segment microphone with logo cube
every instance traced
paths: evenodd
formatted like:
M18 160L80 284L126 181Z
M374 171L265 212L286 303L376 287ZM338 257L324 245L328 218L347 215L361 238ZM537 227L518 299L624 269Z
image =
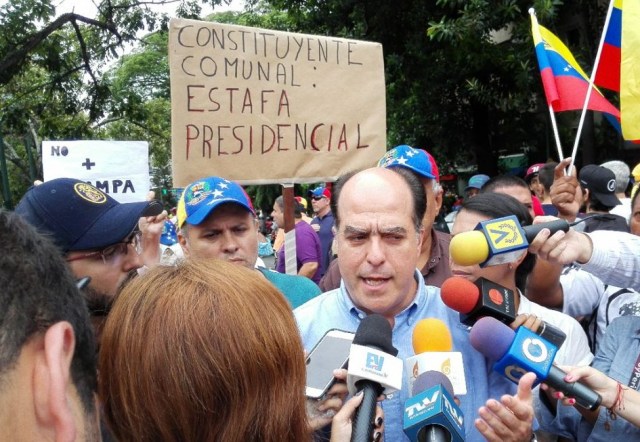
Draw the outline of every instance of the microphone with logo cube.
M516 384L526 372L536 373L537 383L543 382L567 396L575 398L578 405L590 410L594 410L601 404L601 398L599 394L582 384L577 382L570 383L564 380L566 373L552 363L558 348L545 339L522 326L515 332L499 321L490 317L485 317L478 320L471 329L470 340L473 347L495 363L493 369Z

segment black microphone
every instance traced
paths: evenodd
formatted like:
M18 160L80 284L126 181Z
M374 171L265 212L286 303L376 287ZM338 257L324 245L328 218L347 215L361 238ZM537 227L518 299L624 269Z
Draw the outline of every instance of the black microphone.
M439 371L428 371L421 374L416 378L413 388L413 396L405 402L405 406L403 430L411 442L461 442L465 440L465 434L463 413L454 401L453 387L448 377Z
M489 359L497 361L492 369L516 383L527 372L534 372L538 380L543 381L553 388L562 392L567 396L575 398L578 405L590 410L594 410L601 404L601 396L596 392L583 384L576 382L571 383L564 380L566 373L552 363L558 348L524 327L519 327L516 332L490 316L478 320L471 330L470 341L473 347Z
M363 392L363 399L353 418L351 442L366 442L371 441L378 396L391 387L391 391L399 390L402 385L402 360L395 357L399 352L392 344L392 331L389 323L382 315L374 314L366 317L362 320L356 332L350 353L347 382L350 387L350 391Z
M475 283L460 277L451 277L443 282L441 289L441 296L444 303L450 308L460 313L460 322L468 326L473 326L479 318L488 316L496 319L503 323L508 324L512 323L516 318L515 303L515 295L512 290L484 278L478 278ZM566 334L557 327L543 321L539 328L533 331L559 348L566 341Z

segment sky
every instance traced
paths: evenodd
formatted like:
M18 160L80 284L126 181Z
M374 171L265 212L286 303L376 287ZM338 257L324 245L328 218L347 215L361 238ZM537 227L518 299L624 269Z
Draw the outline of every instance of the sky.
M98 0L52 0L58 14L75 11L75 13L89 17L95 17L96 7L94 3L98 3ZM230 6L222 5L217 7L215 12L219 12L229 10L242 10L244 4L244 0L232 0ZM174 2L167 5L157 6L153 6L154 10L166 12L170 14L175 11L180 2L175 0ZM203 9L203 16L213 12L213 8L206 6ZM12 0L0 0L0 6L10 2Z
M74 11L76 13L92 17L94 16L96 9L94 2L98 4L98 0L54 0L58 14ZM216 8L217 12L228 10L241 10L244 2L241 0L233 0L229 6L223 5ZM169 13L174 12L180 2L176 1L170 4L159 6L153 6L154 10L163 11ZM213 8L206 6L203 9L203 16L213 12ZM4 3L7 0L0 0L0 3Z

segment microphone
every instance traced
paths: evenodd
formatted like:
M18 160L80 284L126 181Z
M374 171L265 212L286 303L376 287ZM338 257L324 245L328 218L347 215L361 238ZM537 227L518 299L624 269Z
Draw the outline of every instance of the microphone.
M457 265L468 266L479 264L483 267L513 262L521 255L521 251L527 249L529 244L542 229L548 228L552 234L561 230L567 232L571 226L567 221L560 219L549 222L526 226L522 227L514 214L505 217L483 221L479 223L474 231L460 233L451 238L450 247L450 257Z
M455 394L463 395L467 393L462 353L452 351L452 339L449 330L443 321L433 318L427 318L418 321L413 331L412 342L415 355L406 359L405 369L409 382L409 388L413 387L415 380L423 373L434 370L445 374L453 384Z
M392 331L389 323L382 315L374 314L366 317L362 320L357 330L350 350L347 383L350 395L362 391L364 396L361 404L356 410L353 421L351 442L366 442L371 439L378 396L383 393L388 394L398 391L402 388L402 360L396 357L398 351L392 344Z
M451 277L444 281L441 287L441 297L445 305L460 313L460 323L472 327L479 318L487 316L494 318L507 325L512 323L516 318L515 303L515 295L512 290L484 278L478 278L475 282L459 277ZM543 321L539 328L533 332L544 338L558 348L562 346L566 339L566 334L560 329Z
M553 388L562 392L567 396L575 398L578 405L590 410L594 410L601 404L601 396L583 384L575 382L569 383L564 380L566 373L552 363L558 348L521 325L516 332L494 318L486 317L478 320L471 330L470 341L473 347L490 359L498 361L493 366L494 370L517 384L521 376L530 371L535 373L538 380L543 381Z
M406 401L405 405L403 429L406 436L413 442L437 442L441 441L456 442L463 442L465 439L464 420L462 412L453 399L453 387L448 377L437 371L428 371L417 377L412 390L413 396Z

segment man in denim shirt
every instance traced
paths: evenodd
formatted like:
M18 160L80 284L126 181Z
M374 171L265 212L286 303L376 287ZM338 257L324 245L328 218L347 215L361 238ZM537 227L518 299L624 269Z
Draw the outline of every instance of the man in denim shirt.
M488 361L470 346L468 333L460 327L458 314L444 305L436 288L425 286L423 278L416 266L424 230L421 224L425 209L424 188L416 177L404 171L375 168L342 177L334 187L332 207L336 223L340 271L343 276L340 288L325 293L294 310L305 349L310 350L328 329L337 328L349 331L356 331L362 319L370 313L382 314L390 322L393 332L393 344L399 351L398 357L405 359L413 355L412 340L413 327L420 320L431 316L445 322L452 334L454 350L463 353L468 393L460 398L462 411L465 415L466 441L483 440L480 434L497 436L502 440L530 440L532 425L532 412L517 401L508 409L495 400L487 407L483 407L489 398L515 392L515 385L490 370ZM405 377L402 391L388 396L382 404L385 414L385 440L394 442L408 440L401 429L405 402L409 398L408 381Z

